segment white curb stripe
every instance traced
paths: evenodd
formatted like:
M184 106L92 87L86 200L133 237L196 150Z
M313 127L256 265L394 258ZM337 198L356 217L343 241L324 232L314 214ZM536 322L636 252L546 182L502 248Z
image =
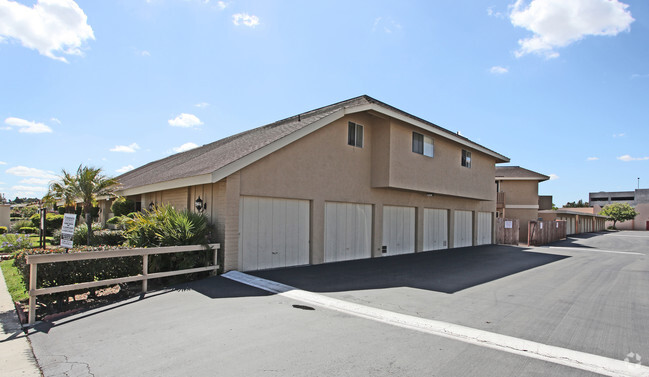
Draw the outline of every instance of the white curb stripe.
M535 342L445 322L411 316L339 300L311 292L300 290L293 287L236 271L231 271L221 275L229 279L292 299L333 310L368 319L408 329L440 336L502 351L610 376L640 377L649 375L649 368L644 366L623 361Z
M592 252L609 253L619 254L636 255L644 255L646 254L635 252L631 252L617 251L597 249L591 248L571 247L549 246L547 247L538 247L541 248L558 249L562 249L574 251Z

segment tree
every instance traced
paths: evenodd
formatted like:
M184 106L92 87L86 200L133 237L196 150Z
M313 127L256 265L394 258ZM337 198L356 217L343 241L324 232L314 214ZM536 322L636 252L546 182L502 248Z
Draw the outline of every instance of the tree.
M599 215L606 216L614 222L613 227L615 230L616 223L634 219L638 214L632 206L627 203L616 203L607 205L600 211Z
M76 177L70 173L63 169L58 181L56 181L50 184L48 192L43 198L43 203L54 205L63 202L67 213L74 213L76 202L75 193L73 189Z
M578 202L569 202L563 207L566 208L583 208L588 207L590 206L588 202L584 202L580 199Z
M88 229L87 236L87 242L89 246L92 235L92 209L96 205L98 196L113 196L118 184L116 180L102 174L102 169L80 165L75 175L62 170L62 174L59 181L52 184L48 193L47 198L51 193L51 198L57 198L65 202L66 206L74 208L76 201L80 201L82 203Z

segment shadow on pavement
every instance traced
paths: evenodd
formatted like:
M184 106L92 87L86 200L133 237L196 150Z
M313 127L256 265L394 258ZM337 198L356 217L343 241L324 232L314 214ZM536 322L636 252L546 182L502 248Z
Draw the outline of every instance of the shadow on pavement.
M406 255L332 263L309 266L250 272L251 275L279 282L305 290L316 292L329 292L404 287L408 287L436 291L449 294L567 258L568 256L534 252L526 252L524 248L509 246L495 245L426 252Z

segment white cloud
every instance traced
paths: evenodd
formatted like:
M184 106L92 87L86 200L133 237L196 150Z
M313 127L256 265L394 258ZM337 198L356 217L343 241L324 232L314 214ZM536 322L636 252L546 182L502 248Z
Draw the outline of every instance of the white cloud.
M18 185L10 187L12 190L17 191L37 192L42 192L47 191L47 187L29 186Z
M129 171L134 169L134 166L130 165L124 166L121 168L116 170L116 172L121 173L125 173Z
M150 57L151 55L150 51L144 50L140 52L140 55L146 57Z
M140 149L139 145L137 143L133 143L129 145L117 145L109 150L112 152L134 153L137 151L136 150Z
M238 26L242 24L249 27L253 27L253 28L258 25L259 25L259 19L258 17L254 15L250 15L246 13L237 13L232 16L232 18L234 25Z
M169 125L176 127L182 127L186 128L198 126L204 124L199 118L192 114L182 113L180 115L173 119L168 120Z
M195 148L199 146L198 145L194 143L190 142L186 143L185 143L182 145L181 146L172 148L172 150L176 153L184 152Z
M51 121L60 125L63 123L58 119L54 117L53 117L49 119L51 120Z
M397 22L389 18L377 17L374 21L372 29L372 32L377 32L375 31L380 30L388 34L390 34L396 31L401 30L402 26Z
M3 161L0 161L0 165L6 165L7 163Z
M13 117L5 118L5 124L12 126L19 127L19 132L24 133L49 133L53 132L51 128L44 124Z
M19 182L20 183L24 184L37 185L46 185L50 183L52 179L44 178L27 178L29 179L24 179Z
M494 66L490 68L490 73L493 74L503 74L508 73L508 68L503 67L499 66Z
M532 53L542 55L548 58L554 58L560 56L554 49L565 47L590 35L601 36L614 36L623 31L629 31L631 22L635 21L627 10L628 5L615 0L532 0L527 6L524 0L517 0L512 7L510 18L513 25L527 29L533 33L532 37L517 41L521 47L515 53L517 57Z
M613 138L624 137L625 135L625 133L621 133L617 134L613 134L613 136L612 134Z
M216 5L220 10L224 10L228 5L229 4L223 1L217 1Z
M4 172L17 176L26 177L31 177L51 179L55 179L58 177L51 172L50 172L35 168L31 168L23 166L17 166L8 169Z
M200 108L204 108L209 106L209 103L205 102L201 102L196 104L193 106Z
M588 156L587 161L595 161L600 159L597 157L589 157Z
M39 0L31 7L12 1L0 0L0 38L4 37L19 40L24 47L37 50L40 54L59 61L68 62L66 58L59 55L83 55L81 47L86 40L94 39L94 33L87 21L87 16L79 6L73 0Z
M550 181L559 179L559 176L555 174L549 174L550 179L549 177L549 179Z
M644 79L649 78L649 74L634 74L630 77L633 79Z
M492 17L500 18L504 18L506 16L502 13L494 10L494 7L490 7L488 8L487 9L487 14Z
M649 157L631 157L629 154L617 157L617 159L618 159L625 162L636 161L640 161L649 160Z

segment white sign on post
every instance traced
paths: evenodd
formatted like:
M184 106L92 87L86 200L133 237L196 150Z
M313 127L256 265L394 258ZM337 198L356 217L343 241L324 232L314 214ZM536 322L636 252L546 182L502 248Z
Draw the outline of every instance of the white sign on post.
M64 216L61 232L61 237L60 246L67 248L73 248L73 243L72 239L73 237L76 220L76 214L70 214L66 213Z
M511 221L505 221L505 228L507 229L509 229L513 228L513 222Z

